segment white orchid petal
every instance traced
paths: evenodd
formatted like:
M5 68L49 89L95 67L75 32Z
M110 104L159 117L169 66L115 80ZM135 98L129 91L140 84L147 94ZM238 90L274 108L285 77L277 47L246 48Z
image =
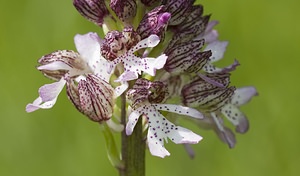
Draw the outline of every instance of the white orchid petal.
M211 43L217 40L219 35L217 31L218 30L212 30L212 31L204 35L203 37L206 43Z
M48 109L53 107L53 106L56 102L57 98L53 99L53 100L42 103L42 102L38 104L36 103L28 104L26 107L26 112L31 112L35 111L39 109ZM40 100L41 100L41 97L36 98Z
M112 72L114 68L114 66L110 67L109 62L101 55L101 51L100 48L101 43L100 39L96 33L91 32L83 35L77 34L74 38L75 43L76 47L82 58L89 66L92 69L93 73L102 79L108 82Z
M176 126L171 122L167 120L164 116L157 111L158 110L156 105L151 105L150 107L144 106L143 110L148 120L149 127L148 128L148 134L147 138L148 140L149 149L152 155L158 156L164 158L162 157L168 156L170 155L168 151L164 148L164 141L168 142L167 141L168 138L172 140L173 142L177 144L188 143L193 144L198 142L203 138L184 128Z
M58 96L62 90L66 82L63 78L58 82L56 82L51 84L47 84L43 86L39 89L39 95L40 95L34 102L27 105L26 107L26 111L28 112L32 112L41 108L42 109L48 109L53 107L56 102Z
M43 98L39 97L38 98L34 100L34 102L27 105L26 108L26 112L32 112L41 108L38 106L42 103L42 99Z
M122 73L115 81L116 82L120 82L125 81L123 82L133 80L138 78L138 73L137 73L133 71L126 71Z
M195 144L202 140L202 137L185 128L181 127L178 126L176 130L169 134L168 136L174 143L179 144L187 143L190 144Z
M59 94L62 90L65 84L66 84L66 80L65 82L64 78L60 78L62 79L60 81L49 84L47 84L39 88L39 94L42 99L43 102L51 101L56 98L57 98Z
M116 59L118 60L122 59L122 60L124 64L124 70L125 70L116 81L117 82L134 80L138 78L138 75L140 75L142 71L152 76L155 76L157 68L158 69L162 69L168 57L164 54L160 56L157 58L141 58L136 56L132 53L127 53L127 55ZM115 66L119 61L113 61L113 64L110 66Z
M188 107L178 105L170 104L153 104L156 108L158 110L166 111L175 113L183 115L185 115L199 119L201 119L203 118L203 114L198 111L198 110Z
M210 21L207 25L206 29L204 33L204 36L202 37L202 35L200 35L200 37L205 39L206 44L207 43L211 43L217 40L217 39L219 35L217 31L212 28L217 25L219 22L214 20L212 21Z
M121 82L121 85L115 88L115 96L118 97L129 87L129 85L126 81L122 81L124 82Z
M96 33L93 33L92 32L82 35L79 34L75 35L74 40L76 47L77 50L80 54L84 60L89 61L92 59L96 59L98 58L95 56L100 56L101 52L100 51L100 39ZM99 58L101 57L98 57Z
M152 155L157 156L163 158L166 156L170 156L170 153L164 148L163 143L163 142L158 140L154 138L150 138L149 136L154 135L150 133L152 132L148 132L147 138L148 140L148 144L149 150Z
M216 42L209 43L205 49L206 51L211 50L212 54L212 56L210 58L210 62L212 63L217 61L223 58L224 54L225 51L228 44L228 42L226 41L214 41Z
M57 61L53 61L55 62L52 62L48 64L39 66L39 67L36 68L39 70L71 70L72 68L68 65L63 62Z
M131 135L135 126L138 121L139 118L143 112L142 111L143 107L144 108L143 106L139 108L132 112L131 113L128 118L128 121L126 125L126 133L127 135Z
M257 90L256 91L255 87L249 86L248 87L244 87L236 89L232 97L232 101L231 99L232 104L237 105L235 106L240 106L245 104L250 101L252 97L258 95Z
M149 37L142 40L135 45L135 47L134 47L129 51L133 53L138 50L143 48L154 47L160 42L160 40L158 36L153 34L154 35L150 35Z
M231 104L227 104L221 108L221 111L224 116L235 126L236 126L236 131L240 133L244 133L248 131L249 125L249 123L245 115L235 106Z
M167 60L167 56L164 54L156 58L145 58L143 59L144 63L143 64L142 71L146 72L147 73L152 76L155 76L157 68L158 69L159 69L163 68Z

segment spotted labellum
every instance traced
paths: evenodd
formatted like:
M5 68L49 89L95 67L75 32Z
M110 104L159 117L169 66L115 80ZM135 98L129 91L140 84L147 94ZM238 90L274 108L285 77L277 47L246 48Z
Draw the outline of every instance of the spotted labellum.
M171 155L164 145L169 141L183 145L195 144L201 141L202 137L188 129L181 126L179 118L191 121L202 129L212 129L221 140L231 148L236 145L235 133L243 134L249 130L249 120L239 108L251 100L253 96L258 94L255 88L251 86L238 88L231 84L230 78L236 68L241 64L235 59L229 66L219 67L215 63L223 59L228 42L218 40L219 33L213 28L219 23L215 21L210 21L211 15L205 15L203 6L194 4L195 0L113 0L109 1L99 0L73 0L73 5L80 15L103 30L101 37L95 32L75 35L74 40L77 51L69 50L57 50L43 56L39 59L37 69L45 76L54 82L40 86L38 92L39 96L31 103L26 106L26 111L31 112L41 109L48 109L54 106L65 85L68 98L77 110L92 121L109 126L106 130L119 131L124 130L123 134L128 136L133 134L140 118L144 129L143 136L151 154L162 158ZM109 158L116 167L121 168L119 153L109 153ZM106 132L106 140L111 142L114 137ZM113 142L108 146L114 146Z

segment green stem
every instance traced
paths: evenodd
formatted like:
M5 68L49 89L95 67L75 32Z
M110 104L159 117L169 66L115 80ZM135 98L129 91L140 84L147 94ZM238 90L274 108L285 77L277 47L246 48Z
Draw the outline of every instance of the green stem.
M142 120L140 119L136 125L134 130L133 133L129 136L126 135L126 131L125 129L122 133L122 160L124 164L124 169L120 170L120 176L145 176L145 142L143 138ZM125 94L121 94L121 99L122 103L121 108L122 113L121 114L121 123L125 125L126 127L126 99Z

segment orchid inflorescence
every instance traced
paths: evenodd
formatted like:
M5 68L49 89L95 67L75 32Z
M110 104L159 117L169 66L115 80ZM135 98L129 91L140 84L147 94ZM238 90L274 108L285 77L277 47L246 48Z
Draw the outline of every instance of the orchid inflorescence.
M77 51L65 50L59 50L43 56L38 61L39 65L37 69L47 77L56 82L39 87L39 97L25 107L27 112L32 112L38 109L45 109L52 108L65 85L68 97L78 111L85 115L91 120L102 124L106 124L115 131L125 130L127 135L131 135L134 130L136 124L141 117L144 121L145 138L151 154L162 158L171 154L165 149L164 144L168 139L177 144L196 144L203 138L188 129L179 126L178 117L185 117L201 127L213 129L222 141L228 144L231 149L236 143L234 134L230 128L225 126L223 120L226 119L234 125L236 133L246 133L249 127L249 123L245 115L239 110L239 106L245 104L257 93L255 88L250 86L239 88L230 85L230 76L239 64L236 60L230 65L223 68L218 67L213 64L222 59L228 42L218 40L218 33L214 28L218 21L209 21L211 15L203 15L203 5L194 5L194 0L110 0L73 0L73 4L79 13L88 20L102 28L105 35L102 39L97 33L91 32L82 35L77 34L74 39ZM121 96L126 96L127 124L120 124L118 108L120 108L117 102Z

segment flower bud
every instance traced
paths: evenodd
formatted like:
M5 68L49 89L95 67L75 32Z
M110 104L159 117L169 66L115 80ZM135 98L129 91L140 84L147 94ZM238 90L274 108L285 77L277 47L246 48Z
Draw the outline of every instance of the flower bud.
M111 0L110 6L111 8L116 14L120 20L124 22L128 22L136 15L137 5L135 0Z
M195 0L163 0L162 4L165 5L166 11L170 13L172 17L169 22L169 25L178 25L182 23L186 18L188 14L186 14L186 13L191 6L193 5L194 1Z
M187 17L183 23L179 25L172 27L175 32L175 33L169 45L177 45L178 43L187 42L196 38L202 39L204 37L199 38L199 36L203 36L209 20L210 16L211 15L203 16L202 15L203 11L203 7L200 5L196 5L198 6L193 6L188 9L189 10L185 12Z
M170 72L174 74L177 74L185 72L197 72L206 64L208 60L211 55L211 51L206 51L202 52L199 50L203 47L204 43L204 40L192 40L194 41L185 42L178 45L169 45L167 49L166 48L165 53L168 57L167 61L164 67L166 71Z
M207 77L215 82L222 84L224 85L222 86L217 86L211 82L208 82L200 77L194 80L190 83L184 86L182 90L183 102L185 105L193 107L198 107L202 110L208 112L216 111L218 109L225 105L231 98L235 90L235 87L228 87L229 83L229 74L224 74L218 73L220 74L213 74L207 75Z
M186 17L184 23L179 24L181 25L176 26L176 30L178 34L179 33L184 32L185 34L189 34L191 38L193 38L205 32L210 16L211 15L203 16L202 17L203 11L203 6L199 5L195 5L197 6L192 6L192 7L188 9Z
M140 36L134 31L132 27L126 27L122 32L116 31L111 31L106 34L103 44L101 46L101 52L104 57L108 60L112 61L113 60L119 56L126 52L134 46L140 41Z
M108 121L111 117L113 112L113 108L114 102L113 103L114 90L111 85L106 82L95 75L88 75L85 80L80 80L77 86L72 80L67 80L67 93L70 100L79 111L85 115L91 120L97 122Z
M171 18L171 14L167 12L166 11L164 7L165 6L159 6L149 12L144 16L137 29L137 33L141 36L141 40L142 39L149 37L152 34L154 34L158 36L162 39L164 38L164 34L167 27L168 23Z
M103 24L104 19L109 13L109 12L106 7L105 4L104 0L73 0L73 4L77 10L83 17L92 22L100 26Z

